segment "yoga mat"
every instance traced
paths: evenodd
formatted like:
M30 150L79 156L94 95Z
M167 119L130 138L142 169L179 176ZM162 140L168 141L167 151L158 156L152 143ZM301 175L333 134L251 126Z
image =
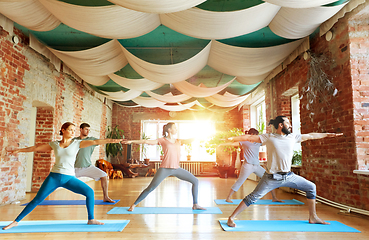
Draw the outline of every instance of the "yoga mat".
M254 204L259 205L304 205L304 203L295 199L289 200L282 200L286 202L283 203L279 202L272 202L272 200L266 199L267 200L261 199ZM243 200L239 199L232 199L233 203L229 203L224 200L226 199L217 199L215 200L214 200L217 205L237 205Z
M192 210L192 208L188 207L135 207L134 211L130 212L128 207L114 207L114 208L110 210L107 214L222 214L222 212L219 208L215 207L206 207L206 210Z
M0 234L5 233L23 233L46 232L120 232L126 227L130 220L102 220L101 222L106 223L103 225L88 225L86 220L67 220L65 221L20 221L18 226L12 228L8 230L2 230L3 227L11 223L12 222L0 222Z
M219 220L221 227L226 231L232 231L267 232L361 232L337 221L326 221L332 224L329 225L317 224L309 224L308 221L302 220L235 220L236 228L232 228L227 225L227 220Z
M38 205L86 205L86 200L45 200ZM95 205L113 205L120 201L121 200L115 200L114 199L115 203L104 202L103 200L95 200ZM25 203L20 206L24 206L28 204L29 203Z

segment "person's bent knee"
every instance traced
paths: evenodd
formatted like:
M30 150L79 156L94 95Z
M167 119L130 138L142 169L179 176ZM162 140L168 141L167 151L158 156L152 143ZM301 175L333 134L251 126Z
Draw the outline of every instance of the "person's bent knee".
M243 201L246 205L247 207L255 203L256 201L251 200L247 195L243 200Z
M311 188L307 190L306 191L306 195L307 199L316 199L316 185L313 183L311 183Z

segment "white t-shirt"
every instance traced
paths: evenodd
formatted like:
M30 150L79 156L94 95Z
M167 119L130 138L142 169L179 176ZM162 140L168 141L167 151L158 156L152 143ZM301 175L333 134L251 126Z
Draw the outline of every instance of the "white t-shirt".
M49 144L52 148L54 151L55 159L55 163L51 170L51 172L56 173L75 176L74 164L76 159L76 156L80 148L80 144L82 140L74 139L73 139L69 146L65 148L61 148L60 145L60 141L54 141L49 143Z
M242 141L238 143L240 144L244 151L244 157L246 162L250 164L256 165L260 165L259 160L259 149L262 144L261 143L245 141Z
M293 148L295 143L301 142L301 134L293 134L293 133L286 135L282 135L271 133L273 134L265 134L259 135L259 136L263 146L264 144L267 148L267 168L266 172L270 174L281 172L290 172L291 168L293 153Z

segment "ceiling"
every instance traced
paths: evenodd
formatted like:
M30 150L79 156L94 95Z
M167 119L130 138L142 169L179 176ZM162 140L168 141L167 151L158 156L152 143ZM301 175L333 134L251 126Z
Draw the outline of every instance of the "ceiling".
M0 0L0 13L13 21L15 26L30 38L30 46L46 46L47 50L91 86L96 91L124 106L131 107L141 106L148 107L158 107L170 111L195 110L208 109L214 111L228 111L242 104L253 90L310 35L314 34L321 24L337 13L349 1L315 0L176 0L148 0L144 1L130 0L63 0Z

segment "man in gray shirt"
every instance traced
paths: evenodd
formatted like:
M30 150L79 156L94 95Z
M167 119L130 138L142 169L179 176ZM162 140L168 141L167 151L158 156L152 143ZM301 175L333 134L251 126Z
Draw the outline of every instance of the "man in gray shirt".
M279 187L289 187L298 189L306 192L307 202L309 213L309 223L315 224L329 224L318 217L316 213L316 209L315 205L316 201L316 185L302 177L294 174L291 170L291 166L293 153L293 148L294 144L300 142L308 140L339 136L344 135L341 133L321 133L297 134L291 133L291 125L288 118L284 116L279 116L275 119L270 120L269 125L272 124L278 132L273 134L251 135L245 135L228 138L231 141L248 141L261 143L267 147L267 167L266 171L253 192L246 196L241 202L228 219L227 225L231 227L235 227L234 219L241 212L261 198L270 191Z
M76 157L75 166L75 174L77 178L82 177L88 177L92 178L96 181L101 180L101 185L103 192L103 201L106 202L114 203L115 201L111 199L108 195L108 177L106 173L98 168L91 164L91 156L94 150L97 145L92 145L92 146L80 149ZM97 140L97 138L92 137L88 137L90 129L90 125L86 123L82 123L80 126L80 136L75 139L88 140Z

